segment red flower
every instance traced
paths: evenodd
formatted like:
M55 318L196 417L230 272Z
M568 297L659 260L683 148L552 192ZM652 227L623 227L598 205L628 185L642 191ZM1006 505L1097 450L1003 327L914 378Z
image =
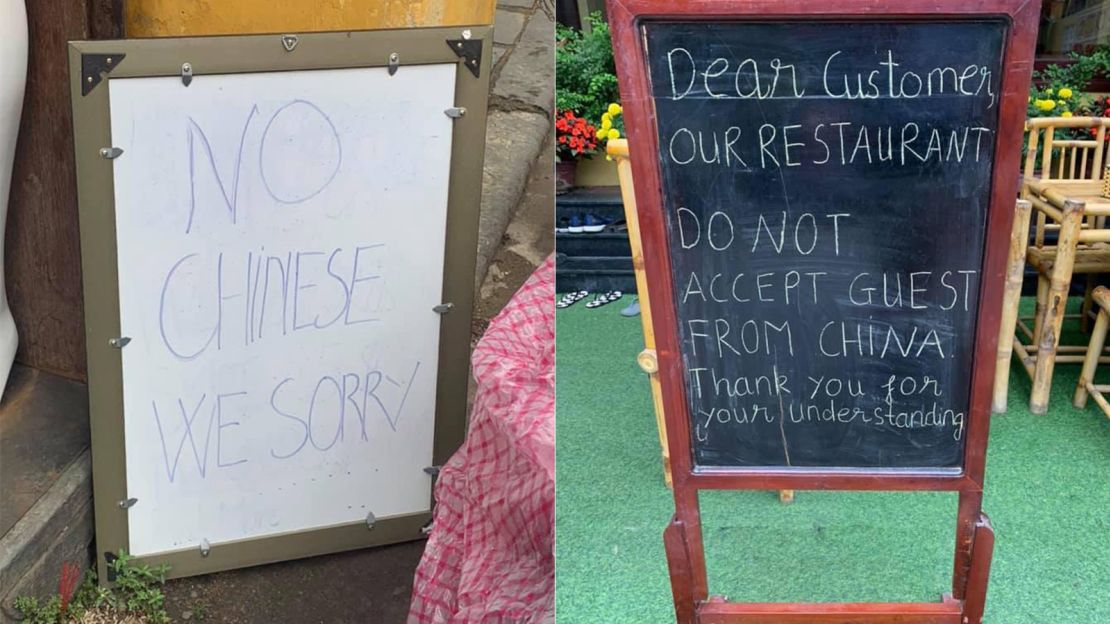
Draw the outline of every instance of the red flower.
M557 151L561 157L574 158L591 153L597 148L596 135L596 128L570 110L560 112L557 116L555 124L557 137Z

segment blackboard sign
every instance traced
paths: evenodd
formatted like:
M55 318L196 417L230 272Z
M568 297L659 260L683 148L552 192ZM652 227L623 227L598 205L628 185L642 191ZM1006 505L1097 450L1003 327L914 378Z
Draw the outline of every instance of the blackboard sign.
M659 150L662 196L695 467L783 467L960 470L969 420L971 370L998 119L1006 22L978 19L957 21L773 22L647 22L643 27Z

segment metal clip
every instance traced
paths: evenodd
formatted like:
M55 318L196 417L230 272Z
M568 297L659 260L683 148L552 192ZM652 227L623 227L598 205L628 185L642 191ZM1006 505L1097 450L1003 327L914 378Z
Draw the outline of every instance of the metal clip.
M121 349L131 342L131 338L124 336L122 337L112 338L108 341L110 346L114 348Z
M286 34L281 36L281 42L284 48L288 52L292 52L297 46L299 42L299 39L297 35L290 34Z
M453 307L453 303L447 302L434 306L432 310L437 314L444 315L450 311Z
M118 501L118 506L122 509L128 509L135 505L139 500L136 498L129 498L125 500Z
M466 113L466 109L462 107L452 107L445 110L444 113L449 117L455 119L463 117Z
M434 477L438 476L441 470L441 466L429 466L424 468L423 467L423 472Z
M368 512L366 519L367 530L373 530L374 526L376 522L376 518L373 512Z
M202 557L207 557L210 553L210 545L207 539L202 539L200 546L200 552Z
M190 63L187 62L182 64L181 71L181 79L184 86L188 87L192 80L193 75L193 71L192 67Z
M123 150L117 147L107 147L99 149L99 153L101 157L111 160L116 158L122 154Z
M395 52L389 55L388 72L390 76L394 75L397 71L399 66L399 54Z

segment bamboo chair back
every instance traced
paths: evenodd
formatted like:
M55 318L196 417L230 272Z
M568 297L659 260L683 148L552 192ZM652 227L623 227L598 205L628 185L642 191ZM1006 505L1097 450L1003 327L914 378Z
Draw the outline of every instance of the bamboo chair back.
M1028 120L1029 135L1023 173L1028 179L1039 173L1036 169L1038 156L1040 161L1039 176L1040 180L1101 180L1106 157L1105 142L1107 129L1110 119L1098 117L1036 118ZM1092 139L1062 139L1055 136L1057 129L1094 128L1097 135Z
M1028 139L1023 171L1023 180L1038 179L1043 182L1057 180L1101 180L1110 150L1106 146L1110 118L1094 117L1046 117L1027 120ZM1046 231L1059 231L1060 223L1043 210L1043 198L1032 196L1023 184L1022 198L1033 200L1035 211L1034 247L1044 248ZM1058 129L1092 128L1095 133L1094 139L1064 139L1055 137ZM1105 218L1084 217L1082 228L1087 229L1103 227Z

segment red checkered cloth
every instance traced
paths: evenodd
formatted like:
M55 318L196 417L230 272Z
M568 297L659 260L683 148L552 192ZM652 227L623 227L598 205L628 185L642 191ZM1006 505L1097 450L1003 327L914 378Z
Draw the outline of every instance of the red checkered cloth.
M441 470L435 489L436 504L433 529L415 577L408 624L475 623L521 623L553 621L554 595L554 289L554 259L550 256L534 273L490 325L471 356L477 387L466 441Z

